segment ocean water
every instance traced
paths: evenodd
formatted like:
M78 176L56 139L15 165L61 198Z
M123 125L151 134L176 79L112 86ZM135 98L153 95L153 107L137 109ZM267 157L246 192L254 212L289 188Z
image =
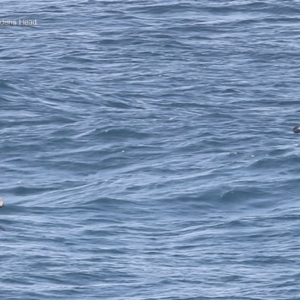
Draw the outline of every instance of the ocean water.
M300 1L205 0L127 1L74 0L65 3L56 0L23 2L3 0L0 9L0 138L0 160L1 164L0 195L6 204L0 211L0 227L1 252L0 299L58 299L215 300L300 299L300 255L300 136L291 131L299 122Z

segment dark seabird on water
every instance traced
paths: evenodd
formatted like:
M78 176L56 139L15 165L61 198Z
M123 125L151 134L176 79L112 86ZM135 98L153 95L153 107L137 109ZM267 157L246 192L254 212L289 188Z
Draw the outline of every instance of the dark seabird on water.
M300 125L298 125L294 127L293 130L294 133L300 133Z

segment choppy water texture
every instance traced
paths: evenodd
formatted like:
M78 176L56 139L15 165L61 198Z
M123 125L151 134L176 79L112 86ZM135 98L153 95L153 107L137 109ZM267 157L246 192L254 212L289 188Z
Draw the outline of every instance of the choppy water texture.
M29 1L6 1L0 6L1 20L37 20L36 26L1 25L0 71L0 158L1 164L0 195L5 201L5 207L0 210L0 225L7 230L1 232L1 268L0 295L1 299L217 299L290 299L299 299L300 257L300 190L299 186L300 160L299 136L291 131L299 121L300 1L140 1Z

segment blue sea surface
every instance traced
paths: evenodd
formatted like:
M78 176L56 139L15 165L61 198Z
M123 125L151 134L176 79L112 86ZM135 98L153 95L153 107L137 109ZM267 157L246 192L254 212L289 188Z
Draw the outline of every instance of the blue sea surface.
M50 1L35 0L27 2L3 0L0 9L0 162L1 166L0 195L6 203L0 211L1 241L0 299L25 300L55 299L164 300L249 300L300 299L300 137L291 130L300 123L299 106L300 76L300 1L207 0L125 1L94 0Z

